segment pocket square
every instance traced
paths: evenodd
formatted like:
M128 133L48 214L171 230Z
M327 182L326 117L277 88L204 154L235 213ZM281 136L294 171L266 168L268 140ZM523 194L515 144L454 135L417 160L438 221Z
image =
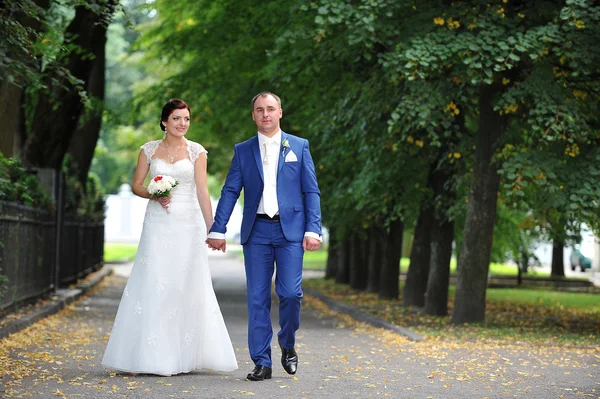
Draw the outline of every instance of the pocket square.
M290 152L286 155L285 160L285 162L296 162L298 161L297 157L294 152L290 150Z

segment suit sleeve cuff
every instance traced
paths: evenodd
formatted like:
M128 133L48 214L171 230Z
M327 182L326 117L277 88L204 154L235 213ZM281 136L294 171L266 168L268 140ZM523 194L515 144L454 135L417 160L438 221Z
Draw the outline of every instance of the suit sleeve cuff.
M322 242L322 236L316 233L312 232L305 232L305 237L309 237L317 239L321 242Z
M207 238L216 239L224 239L226 238L224 233L212 232L210 232L207 236Z

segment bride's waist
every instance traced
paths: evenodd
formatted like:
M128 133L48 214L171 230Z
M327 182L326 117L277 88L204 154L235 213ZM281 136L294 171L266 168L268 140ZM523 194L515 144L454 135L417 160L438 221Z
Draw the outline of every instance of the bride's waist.
M174 189L170 192L173 197L179 196L183 197L184 196L191 196L196 197L196 191L194 186L189 186L185 185L187 186L179 186Z
M183 199L187 200L190 199L196 200L197 197L195 192L172 192L171 194L172 200L180 199L184 200Z

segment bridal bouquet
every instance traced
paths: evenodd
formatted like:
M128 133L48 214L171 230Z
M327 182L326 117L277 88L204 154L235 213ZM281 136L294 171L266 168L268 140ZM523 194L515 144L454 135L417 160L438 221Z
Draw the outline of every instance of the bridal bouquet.
M148 191L151 196L158 197L168 197L170 194L172 189L178 185L178 181L171 176L163 175L159 175L151 180L147 188ZM169 209L167 206L167 212Z
M178 185L178 181L171 176L163 175L159 175L152 179L147 188L148 192L153 196L158 197L168 197L170 194L172 189Z

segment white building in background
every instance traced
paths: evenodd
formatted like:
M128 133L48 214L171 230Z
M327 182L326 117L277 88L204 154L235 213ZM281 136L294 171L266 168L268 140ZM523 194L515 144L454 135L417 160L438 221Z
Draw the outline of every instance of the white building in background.
M593 244L592 271L592 275L590 279L594 284L595 286L600 287L600 237L593 237Z
M148 200L134 195L129 184L122 184L118 195L107 195L106 200L105 227L105 242L122 242L137 243L140 238L142 230L144 217ZM226 239L234 241L239 240L239 233L241 228L242 212L241 208L238 203L235 208L227 227ZM212 202L213 212L215 211L218 201L213 199Z

